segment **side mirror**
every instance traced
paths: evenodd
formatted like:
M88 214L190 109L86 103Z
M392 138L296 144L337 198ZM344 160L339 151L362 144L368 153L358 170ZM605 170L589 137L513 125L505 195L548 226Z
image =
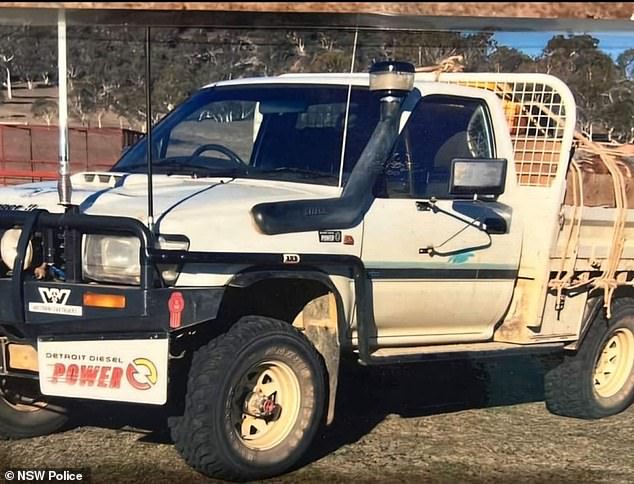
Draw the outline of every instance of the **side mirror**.
M452 159L450 185L450 194L471 196L475 195L492 196L500 195L504 192L507 167L507 159L457 159Z

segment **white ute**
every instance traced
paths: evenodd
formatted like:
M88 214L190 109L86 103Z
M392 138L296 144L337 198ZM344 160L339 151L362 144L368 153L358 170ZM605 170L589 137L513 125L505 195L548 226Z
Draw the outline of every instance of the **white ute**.
M257 479L286 472L305 454L321 424L333 422L340 355L353 355L363 364L396 364L444 355L458 358L491 352L560 351L561 363L546 374L546 407L556 414L593 419L620 413L634 401L634 301L631 293L634 247L629 243L634 217L617 198L615 207L583 207L580 184L565 179L579 172L572 158L576 105L565 84L549 75L483 73L415 74L412 65L389 61L374 65L369 74L300 74L222 82L201 89L160 122L150 136L129 149L109 172L72 175L72 206L60 206L55 181L1 188L0 351L0 437L29 437L55 431L65 424L71 399L94 399L170 406L172 436L185 461L205 475L232 480ZM152 154L152 214L148 209L148 145ZM567 189L575 204L563 205Z

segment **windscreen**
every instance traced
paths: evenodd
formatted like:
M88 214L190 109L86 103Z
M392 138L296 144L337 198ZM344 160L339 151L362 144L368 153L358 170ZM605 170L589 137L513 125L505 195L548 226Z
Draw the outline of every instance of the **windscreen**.
M190 174L194 176L228 176L275 179L337 186L339 177L342 145L345 122L348 86L303 84L299 85L267 85L255 84L248 86L226 86L205 89L190 98L158 124L152 132L153 160L153 172L159 174ZM343 178L344 184L379 119L379 104L365 87L353 87L351 91L343 165ZM146 173L146 142L144 138L135 146L112 168L113 172Z

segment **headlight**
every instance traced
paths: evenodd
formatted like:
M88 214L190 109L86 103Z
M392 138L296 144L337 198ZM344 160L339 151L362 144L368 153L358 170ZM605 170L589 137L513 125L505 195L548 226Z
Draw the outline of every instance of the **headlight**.
M93 235L85 235L82 259L83 276L101 282L111 282L129 284L140 284L140 240L136 237Z
M86 235L84 239L82 265L84 277L101 282L111 282L129 284L140 284L140 240L135 237L96 235ZM158 240L160 248L166 250L189 250L189 240L183 236L161 235ZM179 265L163 264L158 266L164 280L167 284L175 282L179 273Z
M17 256L17 248L22 229L10 229L5 231L0 240L0 256L3 262L7 265L9 269L13 269L14 263ZM27 249L24 264L25 271L31 264L33 255L33 249L30 240Z

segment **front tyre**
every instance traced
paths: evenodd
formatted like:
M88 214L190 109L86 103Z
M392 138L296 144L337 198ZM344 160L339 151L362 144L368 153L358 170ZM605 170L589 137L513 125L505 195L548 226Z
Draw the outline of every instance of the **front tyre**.
M202 347L194 354L189 374L184 416L171 430L177 448L187 463L200 472L212 477L230 480L248 480L265 478L288 471L305 453L321 423L326 396L325 373L321 358L312 345L300 332L287 323L269 318L254 316L247 316L238 321L228 332Z
M53 433L64 427L68 421L68 415L65 408L53 404L42 398L37 389L37 381L22 381L18 379L6 379L0 383L0 440L29 438Z
M546 407L553 413L566 416L594 419L615 415L627 409L634 401L634 301L628 297L612 301L612 317L607 321L603 315L598 315L589 330L579 350L573 355L566 355L563 362L546 375L545 384Z

